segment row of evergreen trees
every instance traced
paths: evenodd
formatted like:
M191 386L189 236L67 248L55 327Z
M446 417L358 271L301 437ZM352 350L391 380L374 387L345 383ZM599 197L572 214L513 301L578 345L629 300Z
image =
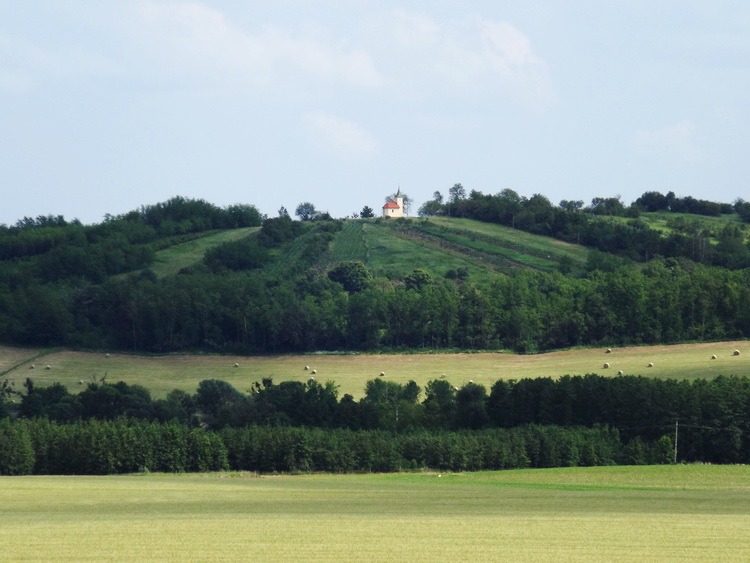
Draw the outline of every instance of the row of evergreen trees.
M112 421L83 421L61 424L42 419L14 421L0 420L0 475L55 474L109 474L143 472L198 472L231 470L268 472L390 472L431 468L451 471L608 465L617 463L638 464L668 463L671 453L671 444L668 438L650 444L638 439L623 446L616 431L608 428L576 429L530 425L509 429L451 432L418 432L402 434L383 431L330 430L273 426L227 429L217 432L189 428L176 422L161 423L122 418Z
M194 395L175 390L164 399L152 400L146 388L124 383L91 383L78 395L70 394L62 384L39 389L28 381L17 412L5 412L25 420L42 419L69 425L80 420L114 420L122 417L215 430L267 427L342 429L353 431L382 431L402 434L425 432L459 432L467 430L510 429L532 424L565 428L615 428L627 444L637 439L649 444L678 434L678 460L720 463L749 463L750 455L750 378L720 376L711 380L664 380L635 376L604 377L593 375L496 381L489 390L471 381L458 389L443 378L429 381L423 390L413 380L404 385L381 378L367 382L363 398L358 401L348 394L340 398L334 383L288 381L275 384L269 379L254 384L249 393L242 393L226 382L214 379L201 381Z

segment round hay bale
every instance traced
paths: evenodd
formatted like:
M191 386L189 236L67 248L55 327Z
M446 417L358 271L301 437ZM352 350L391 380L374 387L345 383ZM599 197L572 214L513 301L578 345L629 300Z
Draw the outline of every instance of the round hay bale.
M740 351L739 350L735 350L733 353L734 356L738 356L740 355Z
M234 363L234 367L233 365L234 368L239 368L239 364L238 363Z
M315 378L314 377L310 377L308 381L315 381Z
M313 374L317 374L317 371L316 370L312 370L311 373Z
M78 383L79 385L83 385L84 383L84 381L83 380L79 380Z
M651 368L652 366L653 368L654 364L650 362L647 367Z
M603 366L604 369L608 369L610 368L610 364L608 363L604 363Z
M612 351L609 347L608 349L606 349L605 353L609 354L613 352Z
M111 357L110 353L106 353L105 356L106 358L110 358Z
M441 376L439 376L443 379L446 378L446 374L441 374Z
M712 360L716 360L717 358L717 356L716 355L712 355L711 358Z
M52 369L51 368L51 365L46 365L45 369L48 370Z
M33 364L29 366L29 369L35 369L35 365Z
M619 376L623 375L623 371L622 370L618 370L617 375L621 375Z
M380 377L384 377L385 376L385 372L380 372Z
M310 367L306 365L305 367L304 365L304 370L306 370L306 371L310 369Z

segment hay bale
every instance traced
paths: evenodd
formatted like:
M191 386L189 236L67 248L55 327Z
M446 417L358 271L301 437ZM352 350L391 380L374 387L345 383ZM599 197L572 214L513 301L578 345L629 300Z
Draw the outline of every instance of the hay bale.
M234 363L234 367L233 365L234 368L239 368L239 364L238 363Z
M610 364L608 363L604 363L603 366L604 369L608 369L610 368Z
M79 385L83 385L84 383L84 381L83 380L79 380L78 383Z
M45 370L49 370L51 369L51 365L46 365Z
M647 367L651 368L652 366L653 368L654 364L650 362Z
M440 378L441 376L441 380L442 379L446 378L446 374L441 374Z
M310 367L306 365L305 367L304 365L304 370L306 370L306 371L310 369Z
M712 355L711 358L712 360L716 360L717 358L717 356L716 355Z
M35 365L33 364L31 365L30 365L28 369L35 369Z
M617 375L621 376L622 374L623 376L623 372L622 370L618 370Z
M738 356L740 355L740 351L739 350L735 350L733 353L734 356Z
M608 348L609 349L606 349L605 353L609 354L612 353L612 350Z
M311 373L313 374L317 374L317 371L316 370L312 370Z
M380 377L384 377L385 376L385 372L380 372Z

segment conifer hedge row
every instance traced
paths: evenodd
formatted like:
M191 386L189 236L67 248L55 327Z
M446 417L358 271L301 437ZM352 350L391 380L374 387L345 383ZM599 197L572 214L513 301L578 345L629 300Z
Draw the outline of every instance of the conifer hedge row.
M241 428L226 428L219 432L193 428L177 423L160 423L129 419L110 421L90 420L61 424L42 419L9 421L0 419L0 475L47 474L109 474L143 472L193 472L235 470L265 472L391 472L427 468L453 471L649 463L665 463L669 461L672 444L667 437L651 443L637 439L624 445L617 431L611 428L565 428L552 426L526 425L509 429L396 433L378 430L357 431L345 429L325 430L320 428L256 426Z

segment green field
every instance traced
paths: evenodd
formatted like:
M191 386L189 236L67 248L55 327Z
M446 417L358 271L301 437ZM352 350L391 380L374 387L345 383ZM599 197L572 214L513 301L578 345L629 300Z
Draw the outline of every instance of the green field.
M319 354L245 357L241 356L180 355L146 356L65 351L45 351L0 346L0 377L7 378L20 389L26 377L31 377L38 386L61 382L72 392L84 388L82 384L105 377L108 382L122 381L145 386L159 399L174 388L193 393L202 379L219 379L227 381L243 392L254 382L270 376L276 383L289 380L306 381L314 368L317 381L333 380L339 385L340 395L348 393L359 399L363 394L366 382L384 372L387 379L401 383L413 380L423 387L429 380L444 377L454 385L461 386L471 380L489 387L495 380L594 374L615 376L619 370L628 375L641 375L660 378L710 378L719 375L734 375L750 377L750 342L731 342L616 348L609 354L602 349L575 349L535 355L523 355L499 353L415 354ZM734 349L741 350L741 355L733 356Z
M191 561L224 560L281 561L735 561L750 560L750 468L739 466L612 467L447 474L426 473L400 474L269 476L257 477L252 474L154 475L91 477L0 477L1 560L68 561Z

